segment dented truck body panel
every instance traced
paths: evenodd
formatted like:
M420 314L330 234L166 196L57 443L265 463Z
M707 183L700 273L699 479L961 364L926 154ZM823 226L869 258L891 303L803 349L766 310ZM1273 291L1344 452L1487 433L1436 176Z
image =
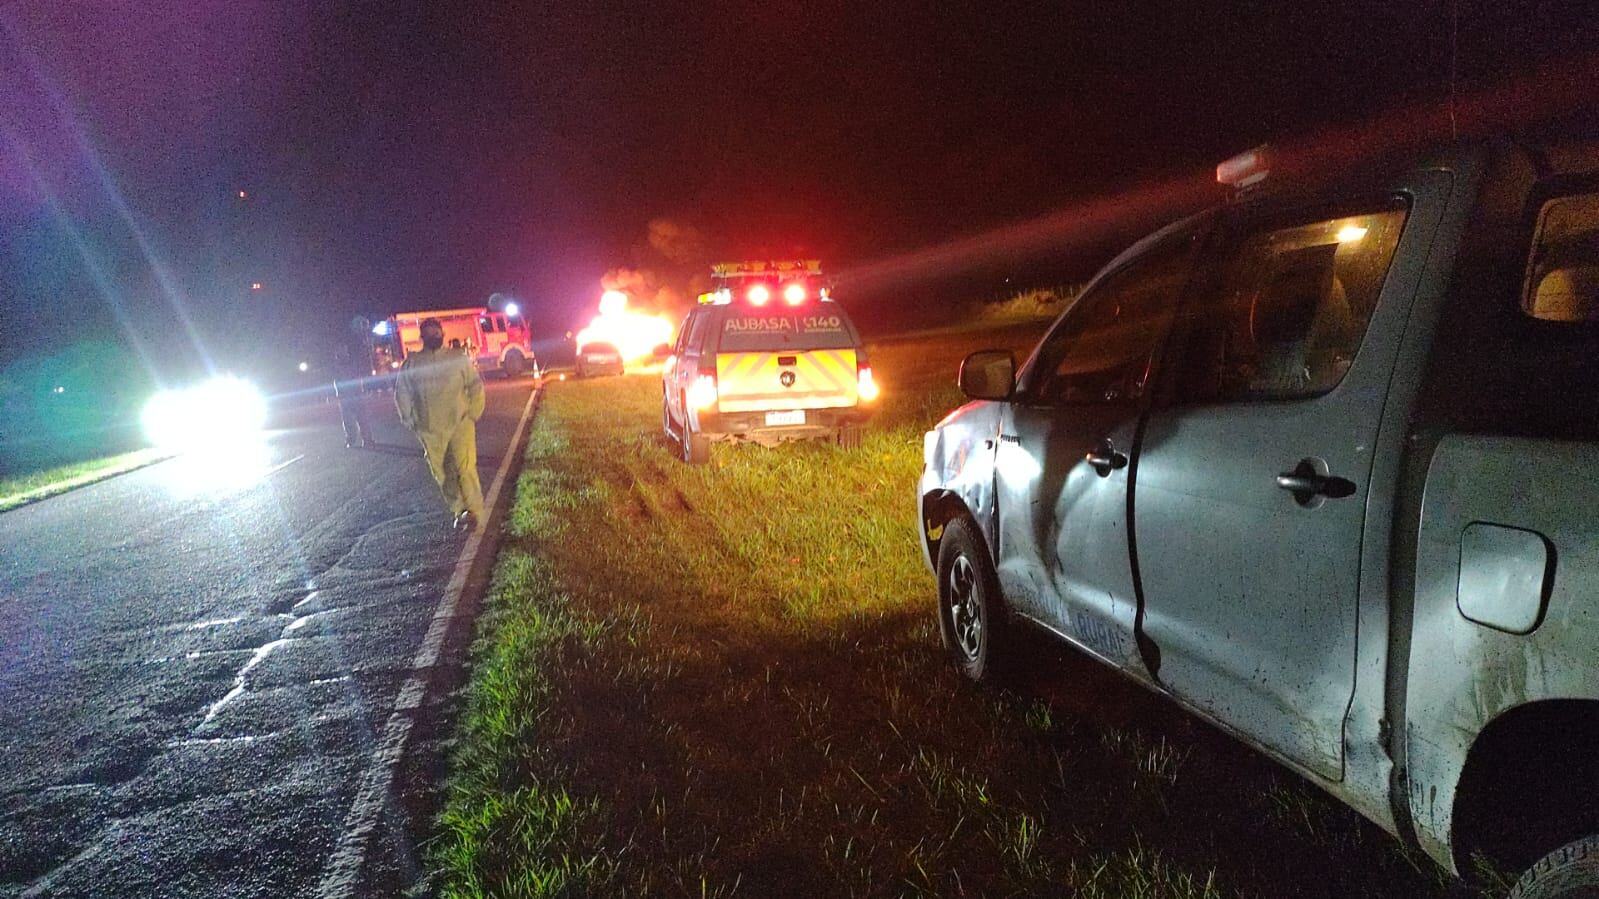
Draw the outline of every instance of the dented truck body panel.
M1154 395L1131 416L1083 417L1081 410L1027 408L1026 401L969 403L927 434L918 505L924 559L935 566L942 523L957 514L971 516L986 540L1007 606L1279 760L1454 873L1470 855L1459 822L1463 773L1487 731L1512 712L1551 703L1590 702L1599 716L1599 535L1599 322L1528 325L1518 293L1532 235L1527 220L1547 185L1599 193L1599 150L1533 152L1515 144L1453 150L1422 166L1358 189L1405 198L1409 218L1358 354L1339 387L1312 399L1242 408L1166 405L1175 390L1161 359L1183 353L1180 325L1153 363ZM1290 469L1299 456L1329 458L1357 489L1334 510L1346 519L1337 558L1316 556L1329 538L1306 529L1295 551L1316 564L1344 566L1313 578L1278 576L1294 570L1288 559L1261 560L1328 509L1315 504L1295 510L1260 472ZM1083 447L1099 437L1130 450L1126 468L1096 477L1082 467ZM1327 422L1272 445L1283 420L1320 415ZM1259 522L1236 522L1231 534L1214 520L1252 505ZM1342 209L1356 196L1346 185L1317 202ZM1106 267L1110 273L1154 244L1148 238ZM1336 436L1347 437L1347 461L1330 457ZM1028 453L1029 441L1072 452ZM1206 284L1205 257L1202 249L1193 283ZM1231 493L1220 478L1243 472ZM1102 274L1082 294L1087 304Z
M935 569L943 525L956 513L967 515L973 520L990 549L995 545L994 484L993 465L1003 404L974 400L959 408L946 417L935 430L927 434L924 446L924 468L918 492L920 544L929 570Z
M1595 516L1599 506L1599 445L1502 437L1450 435L1439 442L1429 466L1417 545L1415 611L1408 689L1406 730L1410 805L1417 836L1428 853L1441 859L1450 857L1455 788L1477 735L1498 717L1518 707L1546 700L1599 700L1599 544L1595 537ZM1463 608L1504 615L1499 624L1528 622L1527 634L1469 619ZM1484 542L1483 531L1507 539Z

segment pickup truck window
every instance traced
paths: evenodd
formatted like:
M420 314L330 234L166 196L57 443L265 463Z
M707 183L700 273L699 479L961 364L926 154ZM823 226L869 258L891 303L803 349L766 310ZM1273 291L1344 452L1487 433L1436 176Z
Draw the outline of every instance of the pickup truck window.
M709 311L701 311L698 315L691 313L691 320L688 326L688 335L685 347L686 351L698 350L703 352L705 350L703 339L707 321L714 317Z
M1220 277L1186 314L1190 332L1178 379L1180 397L1191 404L1308 397L1327 393L1341 381L1361 344L1406 218L1405 208L1396 200L1393 207L1373 212L1256 229L1243 234L1219 262Z
M1554 198L1544 203L1538 215L1522 298L1522 309L1535 319L1558 322L1585 322L1599 320L1599 193Z
M1156 248L1113 273L1092 288L1045 339L1024 391L1031 401L1052 405L1133 402L1141 395L1150 359L1174 315L1177 297L1188 272L1194 240L1185 238Z

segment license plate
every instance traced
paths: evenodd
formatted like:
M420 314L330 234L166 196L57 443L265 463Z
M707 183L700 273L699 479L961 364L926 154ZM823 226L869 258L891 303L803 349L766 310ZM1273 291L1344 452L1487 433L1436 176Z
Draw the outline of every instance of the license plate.
M765 424L769 426L800 425L805 423L805 410L795 410L791 411L777 411L765 413Z

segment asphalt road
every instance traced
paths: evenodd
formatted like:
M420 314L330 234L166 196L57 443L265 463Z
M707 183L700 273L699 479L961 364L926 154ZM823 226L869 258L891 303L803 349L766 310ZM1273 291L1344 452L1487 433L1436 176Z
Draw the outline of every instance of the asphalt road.
M346 450L334 407L320 406L302 416L298 426L273 432L257 458L245 454L216 469L183 457L0 515L0 896L289 896L315 893L370 758L464 542L449 531L446 512L413 440L398 426L385 395L373 397L380 451ZM507 449L533 383L490 381L488 411L479 425L480 470L486 489ZM390 826L376 837L398 868L414 867L402 833Z

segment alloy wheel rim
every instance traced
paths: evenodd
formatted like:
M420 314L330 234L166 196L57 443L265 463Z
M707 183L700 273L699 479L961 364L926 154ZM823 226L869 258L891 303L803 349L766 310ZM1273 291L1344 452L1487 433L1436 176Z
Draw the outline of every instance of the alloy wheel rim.
M947 590L950 621L956 644L967 661L975 661L979 656L983 634L982 606L975 567L965 555L959 555L951 566L948 578Z

